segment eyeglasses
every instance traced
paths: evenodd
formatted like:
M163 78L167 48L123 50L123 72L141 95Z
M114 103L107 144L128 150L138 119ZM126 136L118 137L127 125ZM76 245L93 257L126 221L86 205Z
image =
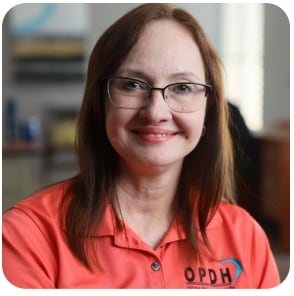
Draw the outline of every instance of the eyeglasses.
M207 84L187 82L180 82L169 84L163 88L153 87L147 83L139 80L126 77L106 77L107 83L107 91L110 102L116 107L130 109L139 109L146 106L153 90L157 90L161 91L164 99L169 109L175 112L187 113L197 111L201 106L208 94L211 92L212 86Z

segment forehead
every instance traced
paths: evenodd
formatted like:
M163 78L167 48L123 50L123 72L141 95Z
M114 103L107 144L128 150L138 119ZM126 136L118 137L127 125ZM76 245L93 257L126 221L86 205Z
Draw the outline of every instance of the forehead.
M203 80L204 78L204 67L199 49L191 33L182 25L174 21L168 20L161 20L159 21L153 21L147 24L143 29L137 42L127 56L121 67L121 68L130 67L136 70L145 71L151 74L165 75L174 74L181 72L194 72L196 76Z

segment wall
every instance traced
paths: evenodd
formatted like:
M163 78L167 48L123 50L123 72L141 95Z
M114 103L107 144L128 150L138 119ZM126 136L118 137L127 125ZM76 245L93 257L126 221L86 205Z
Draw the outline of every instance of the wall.
M2 107L4 107L5 100L10 96L15 97L18 103L18 105L20 120L24 120L31 116L42 117L42 113L45 108L52 106L67 106L72 105L78 107L81 101L83 90L83 82L60 84L62 83L53 84L45 83L47 84L39 83L15 83L12 79L12 67L11 62L12 58L11 53L11 40L8 32L9 12L3 22L3 34L2 38L3 42L3 75L2 80L3 84L2 101ZM3 109L3 115L5 118L5 109Z
M265 26L264 71L264 125L273 125L280 121L290 119L290 26L288 18L284 11L272 4L267 4L265 7Z

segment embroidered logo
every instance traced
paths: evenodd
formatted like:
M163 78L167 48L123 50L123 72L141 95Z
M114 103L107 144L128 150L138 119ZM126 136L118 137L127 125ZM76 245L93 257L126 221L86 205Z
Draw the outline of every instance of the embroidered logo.
M238 259L232 258L227 258L219 262L218 266L214 266L213 268L201 267L194 269L191 267L187 267L184 272L184 276L186 281L187 287L188 288L234 288L237 281L241 274L243 270L242 265Z

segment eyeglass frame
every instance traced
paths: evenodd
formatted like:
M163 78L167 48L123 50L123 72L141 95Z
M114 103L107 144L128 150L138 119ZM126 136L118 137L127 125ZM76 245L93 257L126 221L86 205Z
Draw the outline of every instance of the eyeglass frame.
M110 101L114 106L127 109L140 109L140 107L133 108L131 107L124 107L118 106L114 103L112 102L111 97L109 91L109 81L112 79L117 79L115 78L122 79L128 79L137 82L142 83L147 86L148 86L148 94L146 97L147 99L151 95L153 90L157 90L161 91L163 99L166 102L166 99L164 95L167 88L171 86L183 84L190 84L202 86L205 88L205 92L204 97L207 97L212 91L212 85L208 84L201 83L195 82L177 82L171 83L162 88L158 87L154 87L152 86L148 83L144 81L137 79L129 77L121 76L105 76L107 77L102 77L102 80L106 80L107 82L107 89L108 97ZM168 107L171 111L179 113L191 113L197 111L198 109L191 111L176 111L174 110L166 103Z

